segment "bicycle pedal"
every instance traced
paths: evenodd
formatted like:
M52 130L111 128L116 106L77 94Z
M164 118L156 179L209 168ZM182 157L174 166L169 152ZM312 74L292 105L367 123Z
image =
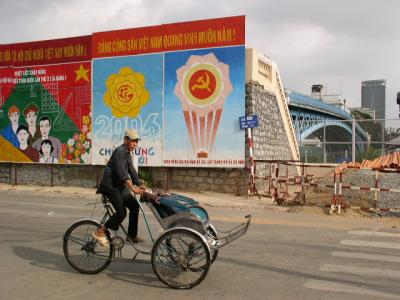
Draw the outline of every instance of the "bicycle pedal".
M114 237L111 242L111 244L117 249L115 250L119 250L123 248L125 243L121 237Z

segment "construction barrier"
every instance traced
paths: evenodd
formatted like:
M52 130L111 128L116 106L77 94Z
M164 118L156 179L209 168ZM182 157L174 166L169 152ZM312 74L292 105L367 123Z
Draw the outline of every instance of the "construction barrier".
M255 195L261 196L265 196L270 198L279 205L287 204L289 200L293 202L289 193L289 186L300 186L301 190L292 198L297 198L296 204L305 204L305 192L309 187L328 188L332 188L333 194L329 212L330 215L335 211L340 215L342 209L350 206L345 201L345 196L342 194L344 189L363 191L374 191L375 193L372 207L356 207L363 210L378 210L387 211L391 209L378 207L378 193L383 192L390 192L399 193L400 189L392 188L380 187L379 176L380 172L391 172L400 173L400 169L380 168L363 168L350 166L348 169L358 169L371 170L375 171L375 182L374 187L349 185L343 183L343 170L339 164L325 164L321 165L315 164L306 164L295 161L273 160L253 160L254 164L254 174L250 183L251 189ZM333 184L325 184L320 181L321 178L306 173L306 167L319 168L332 168ZM263 176L257 175L257 167L259 162L269 164L268 174ZM266 181L266 193L262 194L258 193L256 186L256 180ZM300 167L300 175L289 176L289 167ZM286 167L284 175L280 175L282 166Z
M380 172L387 172L400 173L399 169L391 169L386 168L382 169L375 169L375 183L374 187L361 186L347 185L343 184L343 174L342 170L339 174L338 193L336 193L336 187L335 189L330 211L331 215L334 209L338 209L338 213L340 214L340 210L341 206L346 205L344 199L342 192L345 189L362 191L366 192L373 191L375 192L374 197L373 203L373 207L356 207L362 210L369 211L391 211L387 208L382 208L378 207L378 193L383 192L387 192L400 193L400 189L388 188L379 187L380 182L379 177ZM336 178L336 172L333 177Z

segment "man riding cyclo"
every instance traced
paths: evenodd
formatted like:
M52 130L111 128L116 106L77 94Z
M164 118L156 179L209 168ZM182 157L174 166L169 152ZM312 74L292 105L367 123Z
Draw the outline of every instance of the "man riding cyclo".
M145 191L146 187L141 183L137 172L133 165L131 153L137 146L140 139L138 132L134 129L129 129L125 131L123 144L115 148L108 163L106 164L102 179L96 192L104 195L109 198L116 212L96 231L92 235L102 246L107 247L109 244L106 234L108 229L116 231L127 215L126 207L130 209L129 218L128 235L127 240L136 243L145 241L137 236L138 230L138 224L139 204L133 195L138 194L141 196L141 201L152 201L155 205L159 204L159 196Z

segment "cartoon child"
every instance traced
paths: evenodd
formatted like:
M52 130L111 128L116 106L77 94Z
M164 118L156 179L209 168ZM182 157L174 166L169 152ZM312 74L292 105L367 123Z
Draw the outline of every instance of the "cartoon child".
M17 137L17 130L19 126L19 120L20 112L19 108L15 105L11 105L8 111L8 116L10 120L10 124L6 127L1 130L1 135L17 148L20 146L19 141Z
M29 143L28 139L29 137L29 133L28 128L24 125L20 125L17 130L17 137L19 141L19 148L21 152L22 152L29 158L34 162L38 162L39 160L39 155L38 151L30 146Z
M26 106L26 107L23 112L23 114L25 117L26 122L28 126L29 132L29 141L32 146L33 142L40 138L40 134L39 129L37 125L37 114L39 110L39 108L35 103L31 102Z
M39 151L41 155L43 155L39 160L40 163L58 163L58 159L49 155L53 152L54 148L51 141L48 139L46 139L41 142L41 147L40 151Z
M32 147L39 151L41 150L41 145L42 141L47 139L51 141L54 150L51 154L51 156L58 160L60 159L61 151L61 143L59 139L55 137L49 135L50 131L51 131L52 125L49 117L45 116L42 116L39 121L39 126L41 134L41 138L37 139L33 144Z

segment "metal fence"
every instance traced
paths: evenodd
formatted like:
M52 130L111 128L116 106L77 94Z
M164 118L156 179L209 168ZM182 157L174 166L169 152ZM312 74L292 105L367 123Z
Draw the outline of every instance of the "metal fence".
M305 138L301 138L304 135L298 134L298 139L301 161L308 163L330 163L353 162L361 162L366 159L372 160L380 156L388 154L396 151L400 151L400 119L386 119L382 120L373 119L369 120L338 121L321 124L320 128L316 130Z

